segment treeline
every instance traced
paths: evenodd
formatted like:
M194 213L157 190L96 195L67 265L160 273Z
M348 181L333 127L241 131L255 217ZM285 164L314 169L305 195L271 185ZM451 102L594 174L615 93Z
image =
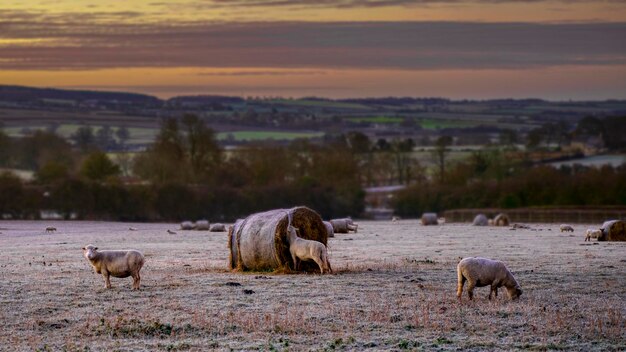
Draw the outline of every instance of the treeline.
M397 195L394 202L395 213L408 217L418 216L424 212L439 212L450 209L467 208L512 208L538 206L559 206L582 205L591 206L626 205L626 166L614 167L608 165L600 168L586 167L562 167L558 169L548 166L538 166L530 167L523 164L514 165L511 161L499 160L498 164L490 170L491 175L478 171L487 165L468 162L459 164L447 173L445 182L427 182L411 186Z
M273 208L305 205L315 209L325 217L357 215L364 210L364 193L360 185L358 159L341 137L322 146L310 144L305 141L294 142L288 148L268 145L251 146L233 151L224 151L216 141L214 132L194 115L187 115L182 118L165 120L155 141L146 151L131 158L127 155L112 159L95 145L80 143L76 139L74 146L51 132L39 131L29 137L14 139L0 133L0 167L28 168L35 171L34 180L26 183L10 173L3 174L0 179L0 214L14 218L38 218L41 210L57 211L67 218L126 220L140 221L197 219L205 218L230 221L253 212Z

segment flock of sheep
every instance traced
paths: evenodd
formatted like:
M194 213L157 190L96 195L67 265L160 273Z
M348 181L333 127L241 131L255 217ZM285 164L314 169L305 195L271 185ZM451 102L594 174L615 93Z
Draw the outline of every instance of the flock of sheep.
M229 230L229 247L231 251L231 268L235 269L234 260L238 261L241 268L246 253L240 249L241 232L246 230L246 220L251 223L252 237L245 237L243 242L262 237L264 228L270 227L273 232L279 231L278 222L274 224L269 220L272 216L279 221L287 220L285 235L294 270L299 271L301 262L314 261L322 274L332 272L325 243L310 239L303 238L298 227L294 226L293 210L277 210L264 213L253 214L248 218L238 220ZM464 286L466 282L468 299L473 300L473 291L475 287L490 286L489 300L498 294L498 288L504 286L510 299L517 299L522 293L521 287L503 262L484 258L472 257L462 259L457 266L457 296L460 301ZM90 244L83 248L83 254L97 273L103 276L106 288L111 288L110 276L120 278L133 277L133 289L140 289L140 271L145 261L143 254L136 250L101 250ZM358 225L349 218L332 220L323 224L328 237L333 237L335 233L357 232ZM206 229L210 231L225 231L225 227L222 223L215 227L209 226L208 222L200 221L194 225L187 223L180 224L182 229ZM508 224L508 217L502 213L491 222L483 215L479 214L473 224L497 225ZM603 234L602 229L588 229L585 234L585 241L594 238L599 239ZM253 243L252 249L254 257L263 257L263 247L256 247L259 243ZM560 232L574 232L573 227L563 223L560 227ZM47 232L55 231L55 228L46 228ZM433 221L432 216L428 216L426 221ZM249 264L244 266L249 269L255 269ZM270 233L274 242L275 233ZM273 241L269 247L276 247ZM239 249L233 254L233 248ZM623 227L623 221L619 225ZM435 217L434 221L440 220Z

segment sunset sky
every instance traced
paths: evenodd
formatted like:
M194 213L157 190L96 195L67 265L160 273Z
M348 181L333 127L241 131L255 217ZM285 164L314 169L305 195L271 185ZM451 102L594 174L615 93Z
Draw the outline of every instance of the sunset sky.
M164 97L195 94L217 94L247 96L319 96L331 98L385 96L441 97L478 99L535 97L554 100L626 98L626 1L616 0L284 0L1 0L0 5L0 84L141 92Z

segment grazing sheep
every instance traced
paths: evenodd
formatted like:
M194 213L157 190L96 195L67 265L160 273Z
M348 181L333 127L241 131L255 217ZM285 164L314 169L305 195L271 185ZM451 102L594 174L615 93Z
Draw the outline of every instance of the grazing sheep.
M332 223L334 233L350 233L348 232L353 231L356 233L358 229L358 224L354 223L352 219L350 218L343 218L341 219L334 219L330 220L331 225Z
M457 290L458 299L461 300L462 293L464 284L467 279L468 285L467 291L469 299L473 300L473 291L475 287L481 287L490 285L491 289L488 298L491 299L493 292L497 298L497 291L499 287L504 286L507 290L509 298L513 300L518 298L522 293L521 288L511 273L507 268L503 262L484 258L474 257L469 257L461 260L457 266L458 281Z
M509 218L506 214L502 213L499 213L494 219L494 225L497 226L509 226L510 222Z
M323 225L324 224L326 228L328 233L328 237L334 237L334 229L332 224L328 221L323 221Z
M472 225L477 226L485 226L489 225L487 216L483 214L479 214L477 215L476 215L472 223Z
M332 273L332 269L328 260L327 247L322 243L317 241L300 238L297 234L297 229L291 225L291 214L289 214L289 219L287 232L288 234L289 250L291 254L294 265L294 270L298 270L300 261L313 260L319 266L321 274L324 274L325 269L328 273Z
M145 259L141 252L134 250L112 250L98 251L98 248L92 245L89 245L83 248L83 255L90 263L96 273L102 274L105 281L105 288L111 288L110 280L110 276L121 278L132 276L133 280L133 289L140 289L140 276L139 272L144 264Z
M183 230L193 230L194 227L193 222L189 221L184 221L180 223L180 229Z
M46 227L45 232L47 233L51 233L56 231L58 230L54 227Z
M572 226L565 224L561 224L559 228L560 228L560 232L574 232L574 230Z
M205 220L198 220L195 224L195 230L206 231L206 230L210 230L210 226L209 221Z
M598 239L603 235L602 230L598 229L587 229L585 235L585 241L591 241L591 238Z
M437 214L435 213L424 213L421 218L421 224L424 225L438 225L438 221Z
M225 232L226 230L226 228L224 224L220 223L210 224L209 231L212 232Z

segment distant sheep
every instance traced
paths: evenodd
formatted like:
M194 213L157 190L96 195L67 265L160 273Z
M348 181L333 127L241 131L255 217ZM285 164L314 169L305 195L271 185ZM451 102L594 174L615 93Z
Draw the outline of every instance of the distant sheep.
M133 280L133 289L140 289L140 272L145 260L141 252L134 250L110 250L98 251L98 248L92 245L89 245L83 248L83 255L89 261L95 272L102 275L105 281L105 288L111 288L110 280L110 276L121 278L132 276Z
M56 231L58 230L54 227L46 227L45 232L47 233L51 233Z
M194 224L190 221L183 221L180 225L180 229L183 230L190 230L194 229Z
M481 287L490 285L491 289L488 298L491 299L493 292L497 298L498 288L504 286L510 299L517 299L522 293L521 288L511 273L507 268L503 262L484 258L474 257L469 257L461 260L457 266L458 281L457 288L457 294L459 301L461 299L464 284L466 280L468 283L467 291L469 299L473 300L473 291L475 287Z
M332 224L328 221L323 221L324 224L326 228L328 233L328 237L334 237L334 229Z
M313 260L319 267L322 275L326 271L332 274L332 269L328 260L327 247L322 243L317 241L302 239L297 234L297 229L289 224L288 227L288 233L289 249L294 265L295 271L299 270L299 265L300 261Z
M209 230L211 232L224 232L226 231L226 227L224 224L220 223L215 223L210 225Z
M561 224L559 228L560 228L560 232L574 232L574 230L572 226L565 224Z
M585 241L591 241L591 238L597 239L601 238L603 234L601 229L587 229L585 235Z
M332 223L334 233L350 233L348 232L353 231L356 233L358 229L358 224L354 223L353 219L347 218L342 218L340 219L334 219L330 220L331 225Z
M194 230L205 231L210 230L210 226L209 221L205 220L198 220L195 224L194 228L196 229Z

